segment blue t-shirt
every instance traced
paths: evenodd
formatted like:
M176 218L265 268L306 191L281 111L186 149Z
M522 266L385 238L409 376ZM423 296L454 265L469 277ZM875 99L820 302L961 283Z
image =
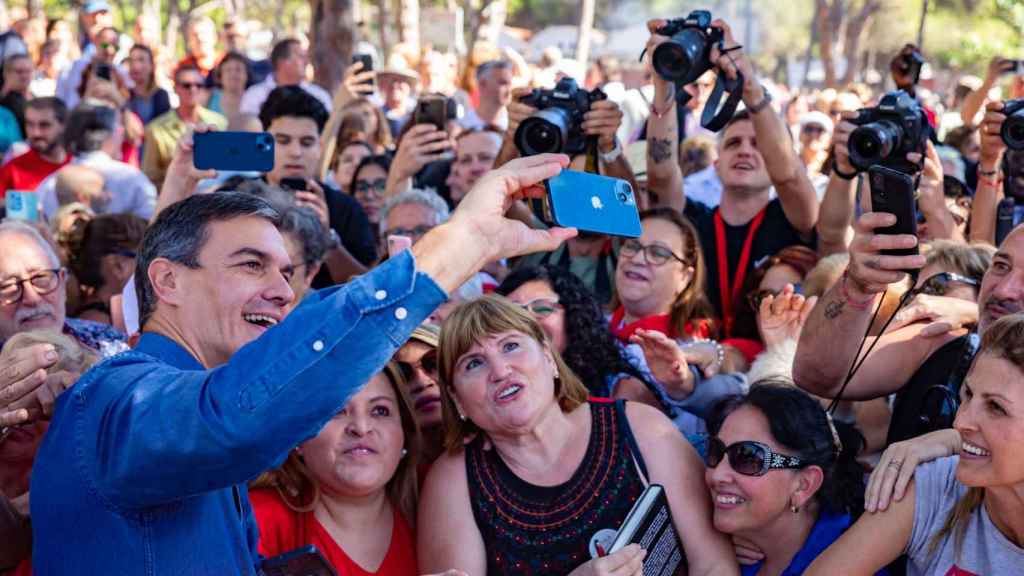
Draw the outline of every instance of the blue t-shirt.
M819 555L842 535L851 524L851 517L846 514L837 514L822 512L801 549L794 557L788 567L783 571L781 576L798 576L804 573L810 565ZM756 576L764 563L759 562L753 565L741 566L741 576ZM876 573L876 576L888 576L888 572L884 569Z

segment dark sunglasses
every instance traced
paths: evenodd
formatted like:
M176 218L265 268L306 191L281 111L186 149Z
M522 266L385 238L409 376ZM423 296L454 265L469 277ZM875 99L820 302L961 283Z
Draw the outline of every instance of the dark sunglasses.
M955 212L950 211L950 214L953 219L956 226L963 226L966 222L966 218L959 214ZM926 217L923 212L919 209L917 213L917 224L926 224L927 222Z
M193 83L183 82L177 84L178 87L185 90L198 90L204 87L202 83Z
M708 440L707 451L705 461L708 468L715 468L724 458L728 458L730 466L735 472L747 476L761 476L773 469L799 469L806 466L799 457L783 455L773 452L767 445L753 441L742 441L726 446L718 437L713 437Z
M755 312L759 311L761 305L764 299L770 296L777 296L782 292L780 291L768 289L760 289L747 294L747 299L748 303ZM798 283L794 285L794 294L802 294L802 284Z
M416 377L416 370L420 369L426 374L431 377L436 378L438 368L437 349L431 349L422 356L418 362L412 363L400 361L395 361L404 378L408 382L413 381Z
M977 280L949 272L941 272L930 277L923 282L920 287L916 289L916 293L937 296L944 296L950 289L950 283L956 282L968 285L974 288L978 288L979 284Z

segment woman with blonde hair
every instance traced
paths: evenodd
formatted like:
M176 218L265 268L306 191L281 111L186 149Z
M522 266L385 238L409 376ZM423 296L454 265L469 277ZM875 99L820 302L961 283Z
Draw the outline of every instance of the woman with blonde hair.
M262 555L274 556L311 544L342 574L377 574L389 576L413 576L418 574L411 526L414 521L417 501L417 466L420 440L418 428L397 367L392 363L373 377L323 428L318 435L295 448L280 468L264 474L253 483L250 499L260 532L259 550Z
M690 574L738 574L738 568L728 541L711 526L710 501L702 483L703 466L697 455L666 417L647 405L588 399L586 388L568 368L530 312L498 296L489 295L460 306L443 323L439 351L447 452L436 461L425 482L419 513L418 554L424 572L454 567L470 574L641 574L644 551L634 544L609 555L605 553L632 506L649 482L664 486L675 527L682 541Z

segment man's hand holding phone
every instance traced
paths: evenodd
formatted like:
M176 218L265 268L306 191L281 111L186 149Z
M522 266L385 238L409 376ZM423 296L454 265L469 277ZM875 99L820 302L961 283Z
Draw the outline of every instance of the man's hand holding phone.
M862 215L854 224L855 236L849 247L850 261L847 270L848 281L847 288L859 300L884 292L890 284L898 283L906 277L906 270L924 268L926 258L921 254L901 256L883 254L882 250L903 250L915 248L918 244L917 236L902 234L898 235L878 234L877 229L897 225L897 218L894 214L882 212L869 212Z

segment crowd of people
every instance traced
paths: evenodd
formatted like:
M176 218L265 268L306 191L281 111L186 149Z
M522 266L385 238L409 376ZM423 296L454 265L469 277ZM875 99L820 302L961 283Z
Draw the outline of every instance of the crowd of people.
M655 74L650 55L668 39L653 20L642 70L603 57L588 68L549 49L537 63L484 44L464 60L431 48L397 46L384 62L366 41L333 92L311 82L304 38L280 38L264 60L247 52L245 22L191 21L185 58L162 54L144 18L130 36L113 27L113 6L88 0L72 20L18 20L0 42L0 188L7 210L0 236L0 574L260 574L262 563L312 544L339 575L498 574L641 575L649 552L636 544L608 553L619 528L648 485L662 485L690 574L849 574L994 575L1019 573L1024 562L1024 467L1013 454L1024 445L1024 230L1000 230L1007 200L1024 201L1023 157L1001 136L1007 104L1024 93L1014 60L994 59L984 80L951 72L943 88L906 68L925 56L912 44L899 51L885 85L797 91L760 76L724 21L709 57L714 69L684 87ZM917 234L889 234L897 216L872 209L873 184L850 155L860 109L873 107L893 87L911 96L927 114L927 143L906 157L914 175ZM543 181L567 169L596 171L631 183L639 212L640 237L619 238L558 227L542 215ZM596 94L574 127L588 144L583 154L524 154L515 134L538 111L533 96L567 78ZM274 140L273 167L267 172L220 172L195 168L196 135L219 130L269 133ZM716 134L701 125L716 78L738 80L742 106ZM444 100L446 122L423 121L422 101ZM19 218L12 199L39 201L38 220Z

